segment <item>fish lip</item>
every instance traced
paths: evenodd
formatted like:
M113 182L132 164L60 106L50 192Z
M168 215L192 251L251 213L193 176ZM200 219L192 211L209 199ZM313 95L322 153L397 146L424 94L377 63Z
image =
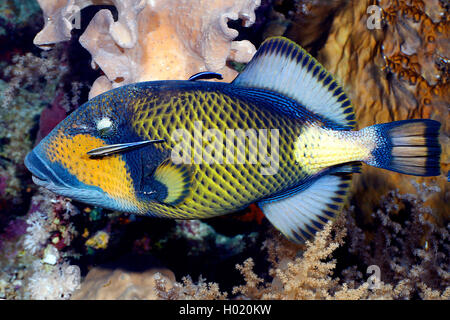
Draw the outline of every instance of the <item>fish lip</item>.
M44 187L50 186L48 185L51 183L50 181L46 179L42 179L40 178L35 175L32 176L32 180L36 185Z
M35 184L46 187L50 185L51 183L56 184L59 180L54 173L36 152L37 151L33 150L26 156L24 163L27 168L32 174L32 179Z
M24 163L26 167L32 174L34 179L41 181L48 181L48 179L45 174L40 171L33 163L33 159L35 161L41 162L34 152L34 150L33 149L30 153L29 152L25 158L25 159Z

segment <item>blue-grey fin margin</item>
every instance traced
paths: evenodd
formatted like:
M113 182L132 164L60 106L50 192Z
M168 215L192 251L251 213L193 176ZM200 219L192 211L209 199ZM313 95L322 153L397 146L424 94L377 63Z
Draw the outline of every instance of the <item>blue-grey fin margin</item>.
M349 130L354 128L356 124L354 109L345 92L333 77L319 62L296 43L284 37L271 37L264 41L251 61L232 83L239 86L260 88L278 92L294 100L307 109L327 119L340 125L342 129Z
M352 173L334 173L324 175L311 182L305 187L295 194L291 194L287 197L275 199L266 199L258 203L261 209L270 222L285 236L292 241L299 243L304 243L308 240L312 239L318 231L322 230L328 221L336 219L342 210L350 190Z
M187 164L174 164L169 157L161 163L156 169L153 175L153 178L163 184L167 189L167 196L160 201L164 203L175 206L180 204L185 201L188 196L190 195L193 183L193 177L192 166Z

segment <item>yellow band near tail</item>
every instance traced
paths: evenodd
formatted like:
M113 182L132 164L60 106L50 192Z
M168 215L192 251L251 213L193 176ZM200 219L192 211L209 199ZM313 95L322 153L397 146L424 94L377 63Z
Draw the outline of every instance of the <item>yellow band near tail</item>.
M366 160L369 157L375 145L373 141L368 137L363 136L360 131L348 131L334 130L311 125L304 128L296 141L295 150L295 157L303 171L311 175L313 175L326 168L337 165L349 162Z

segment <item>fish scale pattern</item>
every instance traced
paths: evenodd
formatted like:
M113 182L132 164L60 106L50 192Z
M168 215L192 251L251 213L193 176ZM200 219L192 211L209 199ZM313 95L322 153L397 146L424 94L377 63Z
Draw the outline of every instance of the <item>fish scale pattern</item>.
M197 90L178 90L166 95L159 94L153 96L151 92L134 101L132 107L133 118L131 122L136 133L143 139L165 139L166 142L156 145L161 151L172 150L177 142L172 137L173 130L185 129L191 141L191 164L194 168L193 173L193 187L190 195L185 201L175 207L155 202L149 202L144 213L160 216L183 219L196 218L204 218L224 214L247 205L272 194L298 184L307 175L299 168L294 155L294 142L300 131L299 119L283 117L267 111L269 106L258 105L254 102L215 91ZM270 166L260 162L257 141L267 143L267 154L274 159L279 156L278 169L274 175L263 175L261 170L263 166ZM228 129L239 130L249 134L245 137L245 144L239 144L239 139L233 141L232 148L227 148L227 133ZM217 141L204 141L207 139L196 139L210 129L217 130L222 138ZM259 129L278 129L279 139L274 147L272 153L271 134L264 136ZM206 146L211 144L213 152L204 152ZM222 162L214 162L217 158L217 153L222 154ZM239 163L238 159L245 159L244 163ZM249 154L254 157L249 159ZM200 155L198 151L203 151Z

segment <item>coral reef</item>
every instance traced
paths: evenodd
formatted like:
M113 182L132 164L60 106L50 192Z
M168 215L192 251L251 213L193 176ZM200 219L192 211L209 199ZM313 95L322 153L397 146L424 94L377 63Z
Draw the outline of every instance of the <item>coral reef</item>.
M416 118L431 118L442 122L442 140L443 152L441 161L443 176L435 178L427 178L427 183L431 180L437 181L443 192L434 195L429 203L445 220L450 217L445 193L447 180L444 176L449 168L449 140L450 130L448 106L450 102L449 89L448 55L450 51L448 45L449 19L448 8L438 1L379 1L381 11L381 29L369 29L367 23L369 16L367 9L372 1L351 1L336 14L325 44L319 52L318 57L325 67L335 75L345 87L355 107L359 128L377 123ZM402 175L375 171L373 168L365 168L363 174L357 179L354 193L365 196L356 198L356 206L367 215L373 210L382 195L391 189L399 187L401 192L415 192L407 181L409 177ZM425 181L422 177L419 181Z
M182 283L175 282L168 285L168 281L159 274L155 274L153 277L155 281L155 290L158 298L165 300L223 300L227 298L227 293L220 292L219 287L217 283L206 283L204 278L200 277L197 283L193 282L190 276L183 277Z
M68 41L71 37L71 32L74 26L73 23L80 23L74 19L79 19L80 10L93 3L89 1L63 0L58 0L54 1L50 0L37 0L43 12L44 26L42 30L35 36L33 43L42 49L46 50L50 49L53 45L62 41ZM109 1L105 1L106 3L110 3Z
M349 2L347 8L340 11L336 16L325 45L318 55L329 70L338 77L348 90L356 109L359 127L363 127L378 122L421 117L431 117L435 119L446 119L448 115L448 70L446 63L449 50L447 38L449 25L448 14L428 16L431 9L444 12L446 9L434 1L400 1L396 2L380 1L383 29L369 29L367 22L369 15L366 11L371 1ZM443 122L444 132L448 134L448 123ZM344 22L352 26L347 28L340 27Z
M40 12L38 3L34 0L27 0L19 1L8 0L0 2L0 38L10 36L14 34L17 35L22 33L24 28L30 28L29 21L35 19L39 19ZM1 48L0 51L7 49L5 48ZM32 28L35 26L31 26Z
M312 242L307 242L306 248L291 243L276 232L264 242L263 247L267 252L271 267L269 271L270 279L262 278L253 271L254 263L251 257L236 267L244 277L244 284L233 287L232 294L235 298L246 299L409 299L413 298L430 299L450 299L450 276L448 265L448 258L450 246L448 228L437 228L425 220L433 211L424 205L427 196L436 191L436 187L418 186L422 195L402 194L392 190L382 201L381 208L374 214L377 218L377 235L375 239L366 239L367 230L358 227L349 209L333 223L329 223L315 238ZM172 288L166 287L166 280L156 277L158 296L164 299L215 299L227 297L226 293L221 293L217 283L207 283L202 279L196 284L188 277L184 278L182 283L172 284ZM375 281L362 279L363 270L370 266L377 266L381 271L381 277ZM397 223L399 212L406 208L407 213L411 210L412 214ZM349 261L354 261L356 255L361 265L349 265ZM342 253L348 251L349 257Z
M6 81L0 80L0 138L1 142L0 149L0 177L4 177L7 184L4 190L4 198L10 200L16 204L22 201L21 194L24 172L23 160L33 146L36 133L32 133L38 118L41 123L37 135L38 141L49 132L58 122L62 120L73 106L67 94L63 92L63 79L69 71L66 60L67 54L63 47L59 47L49 53L43 53L39 56L28 53L21 55L14 55L11 60L12 64L1 71L1 77ZM75 95L73 103L78 103Z
M449 5L439 0L410 1L282 0L87 0L38 0L44 14L44 27L39 34L38 5L34 0L8 0L0 3L0 41L7 43L0 52L0 299L445 299L450 300L448 197L449 148L448 97L448 40ZM172 221L123 214L72 202L35 187L23 165L24 155L71 111L87 98L87 83L94 83L90 93L91 97L108 89L137 81L164 79L186 79L193 74L205 70L221 72L229 82L251 57L259 43L267 36L284 34L303 46L320 60L343 84L355 107L360 127L399 119L427 117L442 121L443 176L432 179L416 179L365 167L362 175L354 177L356 183L347 208L334 224L330 224L311 242L302 247L290 243L271 227L255 205L239 213L208 220ZM368 21L373 18L366 8L374 4L380 7L380 28L368 29ZM47 51L38 52L31 42L35 35L34 43ZM375 268L380 274L367 273ZM77 25L81 16L82 28Z
M425 298L429 290L438 290L442 292L450 288L449 256L450 248L450 223L443 227L437 227L434 213L432 209L425 205L427 199L435 193L440 191L438 187L413 182L413 186L418 190L414 193L402 194L395 190L389 192L386 196L382 198L381 207L373 213L374 221L368 226L359 226L352 215L348 213L346 225L349 232L349 252L357 255L360 262L366 265L376 265L380 268L382 280L387 283L401 283L408 287L408 293L404 298L409 298L418 293L421 298ZM373 235L364 230L365 228L376 229Z
M26 221L28 225L27 232L25 236L25 243L26 248L30 248L30 251L33 255L42 250L47 242L52 245L61 250L69 246L73 238L77 235L77 231L73 227L70 221L71 217L79 213L78 209L67 199L56 195L42 188L41 192L32 197L31 207Z
M80 285L80 270L77 266L65 264L61 264L54 266L38 261L34 261L32 267L32 274L29 278L26 290L30 293L32 299L43 300L66 300L70 298L72 294Z
M71 242L77 234L70 220L72 216L78 214L78 210L64 198L44 190L33 197L27 217L19 217L10 222L6 233L2 234L0 238L0 282L7 284L0 292L3 298L62 299L68 299L73 291L77 288L80 282L80 270L78 266L69 264L67 258L71 256L70 247Z
M0 205L1 220L18 211L25 213L27 204L35 187L31 182L31 178L23 163L25 156L32 148L35 143L40 141L47 134L71 111L79 104L82 89L87 89L85 82L77 81L73 76L72 69L69 64L70 47L66 45L59 45L50 52L32 53L33 52L20 53L19 49L13 49L4 56L0 56L0 192L3 201ZM13 47L14 43L10 38L8 44Z
M232 295L240 294L237 298L244 299L328 299L332 298L349 299L365 298L368 293L368 285L364 284L356 289L350 289L345 285L339 286L338 280L331 277L333 270L336 266L336 260L326 261L336 248L342 245L345 232L343 225L343 218L333 227L336 234L332 235L332 223L328 224L323 231L318 234L313 243L307 243L306 249L301 258L296 257L302 247L293 244L277 235L272 239L265 242L264 247L268 250L269 260L272 264L270 274L274 280L267 282L253 272L254 262L250 257L243 264L235 266L243 275L245 284L233 288ZM227 298L226 293L220 293L217 283L207 283L202 279L196 284L188 277L183 279L183 283L175 283L169 291L165 286L165 281L156 277L157 283L158 297L166 299L208 299Z
M96 267L89 271L80 288L76 291L72 297L73 300L137 300L154 300L157 298L156 287L154 276L157 274L160 280L165 282L169 290L172 284L175 280L175 276L170 270L159 268L155 268L141 272L136 272L124 270L119 268L113 269Z
M242 253L250 244L254 244L258 235L254 232L247 235L240 234L233 237L228 237L219 233L206 223L199 220L178 220L173 235L169 234L169 238L173 238L177 240L183 240L188 242L189 250L188 255L198 255L207 252L215 252L220 256L232 256Z
M35 39L34 43L46 49L52 44L69 39L73 20L77 10L90 5L111 4L117 9L118 17L116 22L110 10L102 9L94 17L80 38L80 43L91 53L94 67L100 67L105 75L98 78L94 83L90 93L90 98L112 88L131 83L149 80L186 79L198 72L208 70L222 73L226 81L232 80L238 73L225 65L227 61L248 62L255 52L255 47L247 40L233 41L238 35L237 31L228 27L227 21L241 19L245 26L250 26L255 20L254 10L260 5L260 0L235 0L231 1L219 0L212 1L208 0L187 1L183 0L162 0L147 2L139 0L128 1L120 0L90 2L78 0L58 1L39 0L45 16L45 26Z
M299 0L295 2L295 14L292 18L292 22L291 26L287 32L287 36L298 43L313 55L317 55L317 50L322 47L327 38L332 22L337 11L345 5L346 1L344 0Z
M450 104L448 63L450 50L448 46L449 22L449 6L442 1L433 0L397 1L347 1L343 0L325 1L317 0L313 1L301 0L297 2L297 12L295 20L286 34L309 50L339 81L343 85L355 108L358 127L362 128L377 123L416 118L429 118L442 121L441 140L443 148L441 161L442 176L434 178L417 178L418 182L436 181L442 191L433 195L428 203L438 214L442 223L450 218L446 193L448 189L446 175L449 169L449 137L450 133L448 104ZM364 166L362 175L355 178L353 193L359 195L355 200L355 209L369 219L381 196L390 190L399 188L401 192L410 193L414 191L406 176ZM368 8L373 5L378 6L376 10Z
M98 250L99 249L104 249L108 246L109 238L109 234L106 232L101 230L96 233L86 241L85 246L90 247Z

